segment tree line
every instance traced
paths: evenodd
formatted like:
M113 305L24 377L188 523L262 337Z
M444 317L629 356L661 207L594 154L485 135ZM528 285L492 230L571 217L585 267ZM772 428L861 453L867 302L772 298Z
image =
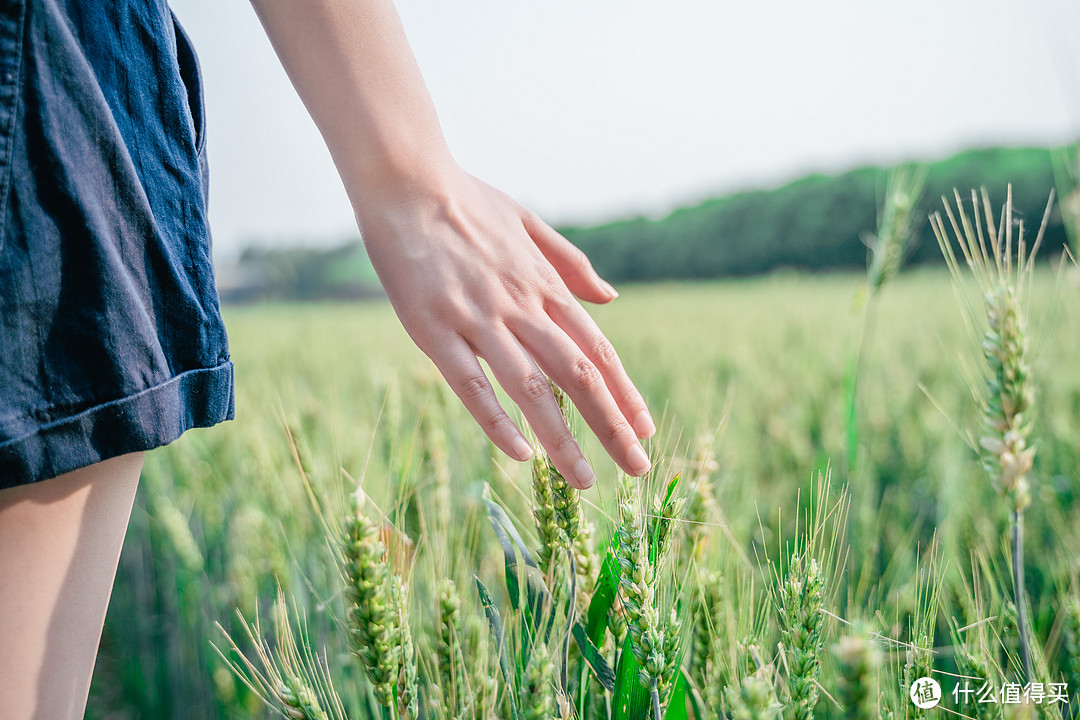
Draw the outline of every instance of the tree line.
M783 268L813 271L865 269L868 251L861 238L876 229L888 168L865 167L833 175L811 175L774 189L741 192L677 210L660 220L638 217L590 227L562 227L558 229L589 256L599 273L613 283L688 279L695 280L760 274ZM941 255L925 216L942 208L941 195L952 197L954 187L966 198L972 189L986 186L996 207L1003 202L1007 186L1012 183L1015 212L1035 233L1055 182L1051 150L1034 148L970 150L928 165L927 187L920 203L915 244L909 263L941 262ZM247 249L226 276L233 279L221 286L224 301L353 299L381 295L381 288L357 238L331 249ZM1067 238L1061 215L1055 210L1051 217L1042 253L1059 253Z
M787 267L806 270L865 269L868 250L860 238L875 230L885 184L886 168L866 167L835 175L813 175L772 190L743 192L675 211L663 219L634 218L594 227L567 227L560 230L589 256L599 273L612 281L645 281L748 276ZM973 188L987 187L996 206L1004 201L1007 185L1012 184L1015 209L1033 234L1041 221L1055 179L1049 149L992 149L968 151L929 165L926 190L919 205L915 248L909 263L941 262L941 255L925 216L942 208L941 195L952 197L954 187L966 198ZM1060 213L1052 213L1043 250L1047 254L1058 252L1067 240Z

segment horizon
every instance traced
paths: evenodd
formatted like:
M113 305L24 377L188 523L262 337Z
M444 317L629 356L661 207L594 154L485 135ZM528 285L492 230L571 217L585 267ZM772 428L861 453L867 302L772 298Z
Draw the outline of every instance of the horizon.
M556 0L540 9L485 1L449 6L419 0L400 0L397 7L454 154L466 169L510 194L554 225L593 225L635 216L658 217L716 196L777 187L808 175L837 173L866 166L941 159L969 149L992 147L1053 147L1080 138L1080 52L1069 44L1064 29L1080 24L1080 8L1063 0L974 2L918 0L899 7L868 7L853 0L835 0L810 8L777 1L748 7L684 0L662 6L638 0L618 8ZM201 57L206 98L211 185L211 219L217 257L235 257L244 246L329 245L358 236L352 212L321 138L287 80L249 4L172 0ZM1002 41L999 18L1009 17L1008 46Z

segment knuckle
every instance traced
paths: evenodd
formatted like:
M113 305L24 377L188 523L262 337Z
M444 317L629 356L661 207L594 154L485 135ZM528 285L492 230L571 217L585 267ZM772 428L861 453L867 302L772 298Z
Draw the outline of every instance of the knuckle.
M464 308L459 294L455 294L437 303L426 302L419 306L418 311L426 322L433 324L452 324L453 320L463 313Z
M534 290L527 281L515 274L511 273L507 273L502 277L501 281L503 288L513 303L518 306L524 306L534 296Z
M598 384L602 382L602 377L599 371L593 363L586 358L580 358L573 363L570 369L570 379L573 387L582 391L586 391L594 389Z
M460 385L460 393L462 398L467 401L474 401L486 398L491 391L487 379L479 375L473 375L466 378Z
M616 365L618 361L617 355L613 345L606 337L601 336L594 344L593 352L593 356L597 365L604 367L612 367Z
M467 339L474 339L478 337L482 337L486 330L491 327L491 323L482 318L478 312L471 310L461 311L455 318L453 327L458 334Z
M614 442L628 436L634 437L633 429L624 420L620 420L609 425L606 432L607 440Z
M632 408L645 409L645 404L643 399L635 388L631 387L615 397L619 407L628 407Z
M542 373L531 373L521 380L519 384L519 390L521 395L524 400L534 402L540 400L551 392L549 387L548 380Z
M545 289L549 295L557 294L561 291L565 291L565 284L560 274L549 262L544 261L537 263L536 272L541 287Z
M564 428L558 435L554 442L554 453L560 455L568 455L572 454L576 455L580 454L577 442L572 433L568 429Z
M423 309L425 323L429 326L448 329L454 331L463 332L468 330L473 313L472 308L461 298L449 297L436 303L432 303Z
M490 437L498 434L500 430L504 428L509 421L508 417L503 411L499 411L490 415L480 423L481 427Z
M545 310L554 317L560 318L577 324L581 324L579 318L584 311L581 306L567 288L563 287L550 298L545 304Z

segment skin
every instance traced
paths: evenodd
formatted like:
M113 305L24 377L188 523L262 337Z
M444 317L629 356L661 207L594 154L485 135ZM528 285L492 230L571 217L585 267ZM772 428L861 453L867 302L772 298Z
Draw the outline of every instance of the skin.
M142 452L111 459L43 482L0 490L0 579L0 666L0 715L11 720L49 720L82 719L104 619L142 465Z
M482 358L520 410L559 471L575 486L586 489L596 481L594 474L562 418L544 374L565 390L615 463L630 475L643 476L651 464L639 440L656 432L651 416L611 345L575 297L593 303L610 302L618 293L597 275L584 254L519 203L463 171L453 159L395 9L389 0L252 1L288 74L323 135L347 191L372 262L398 316L415 343L429 356L492 442L511 457L524 461L533 453L527 440L499 403L477 358Z

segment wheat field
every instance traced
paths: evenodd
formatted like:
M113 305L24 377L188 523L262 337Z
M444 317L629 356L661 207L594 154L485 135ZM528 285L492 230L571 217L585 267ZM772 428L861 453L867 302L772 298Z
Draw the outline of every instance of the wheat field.
M622 479L579 419L576 430L599 478L594 488L573 496L542 468L510 461L495 451L400 327L386 303L230 307L226 313L238 383L236 421L194 433L148 457L103 639L88 718L350 717L654 717L791 718L921 717L947 708L970 717L1073 717L1080 685L1080 332L1080 293L1069 270L1039 266L1032 277L1028 331L1036 401L1028 415L1036 448L1024 524L1031 677L1022 662L1009 554L1009 509L979 461L981 333L967 326L948 274L940 268L903 272L876 293L869 323L864 276L783 273L751 280L625 287L613 305L591 309L660 422L649 452L659 460L644 483ZM978 703L957 675L1005 693L1015 683L1066 684L1070 702ZM939 681L943 707L923 711L908 698L908 688L921 676ZM958 295L977 306L980 293L967 282ZM850 380L859 348L857 400L851 401ZM383 637L387 652L371 655L372 637Z

